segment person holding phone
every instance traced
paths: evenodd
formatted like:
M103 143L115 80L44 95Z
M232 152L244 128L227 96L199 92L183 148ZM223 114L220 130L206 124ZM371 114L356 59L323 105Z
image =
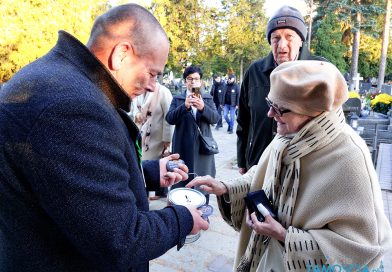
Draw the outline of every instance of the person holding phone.
M172 153L180 153L180 156L185 162L189 169L191 179L197 175L209 175L214 177L216 172L214 155L210 155L200 154L199 149L200 142L198 128L206 136L213 136L209 125L217 123L220 117L217 111L211 94L201 92L203 72L198 66L189 66L184 70L183 77L186 83L187 90L180 94L176 95L173 99L166 117L167 122L175 127L172 143ZM189 181L189 179L175 184L172 188L184 187Z
M369 151L364 140L346 123L341 105L348 99L348 91L346 82L339 70L331 63L313 60L300 60L281 64L271 74L271 89L264 103L269 108L268 116L277 122L277 134L263 153L257 165L253 166L246 174L236 179L221 182L209 177L197 177L186 186L199 186L204 190L217 195L219 207L223 217L235 230L240 231L240 239L235 262L235 271L335 271L339 270L372 271L382 271L384 254L392 248L392 231L389 222L384 213L381 190ZM269 207L267 202L272 201L272 209L267 210L260 206L255 208L265 217L261 223L254 212L250 214L246 210L246 197L251 192L256 194L262 188L265 193L264 207ZM274 219L271 212L277 213Z

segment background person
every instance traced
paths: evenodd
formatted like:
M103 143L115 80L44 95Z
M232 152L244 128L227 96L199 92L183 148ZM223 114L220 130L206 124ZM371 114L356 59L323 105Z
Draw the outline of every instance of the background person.
M383 256L392 246L392 230L384 212L381 191L366 142L346 123L341 105L348 99L348 91L346 83L339 70L333 65L327 62L315 61L294 61L281 64L271 73L271 90L266 101L269 108L268 116L277 122L277 134L262 155L257 166L252 167L246 174L235 180L219 182L210 177L198 177L187 186L200 186L203 190L222 196L217 199L223 218L241 234L235 264L237 271L317 271L349 267L359 271L381 269ZM258 221L255 214L247 215L244 199L246 193L263 189L271 201L277 218L265 214L265 222Z
M226 84L222 78L219 74L215 74L213 78L213 82L210 93L213 98L214 103L220 117L220 118L217 123L215 129L218 130L223 126L222 123L222 114L224 102L224 93Z
M224 95L224 116L226 123L227 121L228 127L227 132L232 135L234 126L235 120L235 113L238 106L240 91L239 85L235 82L235 75L231 74L228 77L228 79L225 90Z
M220 117L216 109L211 96L207 93L202 93L200 97L191 91L194 88L200 88L203 74L201 69L196 66L189 66L184 70L183 77L186 83L187 91L175 96L174 97L166 117L167 122L175 127L172 143L172 153L178 153L188 167L190 172L199 175L210 175L214 177L216 172L214 155L207 155L199 153L199 148L200 142L198 128L199 127L203 135L208 136L212 136L210 125L217 123ZM173 185L172 189L185 186L190 180L186 180Z
M157 82L154 92L147 92L139 96L132 102L134 118L136 124L139 128L141 132L142 142L142 160L156 160L171 154L170 153L170 146L174 127L170 125L166 122L165 117L169 109L172 99L172 95L169 89ZM153 200L168 196L167 195L167 188L161 188L155 192L155 197L149 197Z
M0 271L148 271L148 261L163 254L175 245L181 246L187 235L209 227L194 207L172 206L159 210L149 212L146 189L155 190L161 186L166 187L187 177L185 164L173 172L166 172L166 161L179 158L177 154L158 161L141 161L139 130L128 116L130 101L138 95L154 91L157 75L162 73L168 56L169 48L168 38L159 23L149 11L135 4L114 7L95 20L87 46L66 32L60 30L58 42L48 54L21 69L6 85L0 95Z
M307 34L306 26L303 18L301 14L297 9L287 6L283 6L271 17L267 25L266 32L267 39L271 46L271 51L269 55L254 62L245 73L241 88L237 120L238 125L236 133L238 137L237 148L237 157L239 172L243 174L254 165L256 164L264 150L272 140L274 136L275 130L272 119L267 116L268 108L264 101L268 94L270 89L270 75L273 69L279 65L287 61L314 59L324 59L316 56L311 56L306 46L305 41Z

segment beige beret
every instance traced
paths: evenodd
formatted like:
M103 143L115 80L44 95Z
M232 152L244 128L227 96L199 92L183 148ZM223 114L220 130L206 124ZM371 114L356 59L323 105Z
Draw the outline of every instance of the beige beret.
M348 98L348 90L346 82L339 70L332 64L327 62L311 60L299 60L284 63L276 67L270 75L271 83L270 93L268 97L272 102L280 107L285 108L297 113L309 116L315 116L324 111L332 111L341 106Z

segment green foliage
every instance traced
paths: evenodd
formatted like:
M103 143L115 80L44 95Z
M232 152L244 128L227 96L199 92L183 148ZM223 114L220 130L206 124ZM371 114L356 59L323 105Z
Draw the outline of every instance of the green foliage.
M345 61L346 53L348 48L341 42L342 36L342 24L337 20L337 16L333 14L328 14L320 23L319 27L316 34L315 43L315 54L322 56L329 60L332 63L336 65L339 70L343 73L347 72L348 66Z
M91 0L80 1L76 0L36 0L32 1L26 0L1 0L0 11L2 18L0 22L0 82L7 81L17 70L48 52L56 42L57 38L57 32L62 29L67 31L78 37L81 41L86 42L88 38L92 23L97 14L99 14L106 9L106 1L101 0L97 1Z
M265 38L265 29L267 22L264 12L264 0L221 0L220 4L212 6L208 0L152 0L151 5L146 7L152 11L167 32L171 45L166 71L173 71L177 78L181 75L184 67L191 63L202 66L206 78L216 72L223 74L234 72L239 78L242 64L244 71L255 60L268 54L270 47ZM19 69L44 54L53 47L57 39L57 31L63 29L74 35L83 42L87 41L94 18L108 8L108 2L104 0L88 0L84 1L68 0L19 0L1 0L0 10L2 17L0 24L0 82L7 80ZM343 72L349 70L351 54L352 32L356 27L352 18L355 12L362 12L364 19L361 26L361 39L358 70L364 78L377 77L380 54L381 34L383 23L383 15L384 0L362 0L359 7L354 0L327 0L313 2L319 6L313 25L313 35L312 50L316 54L326 57ZM388 52L386 78L392 80L392 46L390 42ZM375 30L368 27L373 21L376 26ZM129 2L125 0L117 0L117 4Z
M238 76L240 73L239 69L242 61L245 69L255 60L268 54L270 47L265 37L265 33L267 22L263 9L264 1L256 0L251 1L247 0L227 0L221 2L225 8L225 25L227 25L224 36L225 38L224 42L226 47L225 58L230 66L230 67Z
M341 54L332 52L336 49L334 43L330 43L331 49L328 51L328 43L330 40L330 35L334 35L334 40L339 41L339 37L338 33L330 32L330 30L325 30L319 33L318 30L324 24L328 17L335 16L340 25L341 39L341 43L346 46L346 51L341 58L346 64L346 70L350 70L352 53L351 47L353 42L353 32L360 29L361 33L361 38L359 46L358 68L358 72L365 78L378 76L379 66L381 51L381 37L383 26L383 21L385 14L384 6L385 0L361 0L358 6L358 1L350 0L327 0L323 1L314 1L318 6L317 11L317 15L314 19L313 29L316 34L313 38L317 45L323 40L329 41L323 43L323 53L320 53L320 48L315 50L317 54L321 55L327 58L341 70L344 65L338 63L334 56ZM386 75L392 74L392 56L387 59ZM354 17L357 12L360 12L362 20L360 26L356 24ZM389 45L388 52L388 56L392 54L392 49Z
M206 76L216 72L223 74L233 71L239 76L241 60L244 64L244 69L254 60L266 54L269 47L264 38L266 21L263 11L264 0L223 0L220 8L206 5L207 1L195 0L178 0L174 1L154 0L151 6L151 10L158 19L169 36L171 46L167 69L173 71L178 75L182 73L183 69L190 63L201 66Z

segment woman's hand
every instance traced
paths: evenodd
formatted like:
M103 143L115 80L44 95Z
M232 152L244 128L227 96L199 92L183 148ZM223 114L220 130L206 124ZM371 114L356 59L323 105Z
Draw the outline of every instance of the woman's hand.
M251 228L257 233L261 235L265 235L273 238L279 241L285 242L286 233L286 229L277 221L270 215L265 216L265 220L261 223L257 218L255 212L253 212L249 217L249 212L246 208L246 219L247 225Z
M160 172L160 186L163 187L168 187L183 180L187 180L188 179L188 175L187 173L189 172L188 167L184 164L178 163L179 168L174 168L174 171L172 172L167 171L166 166L167 162L171 160L178 160L180 156L176 153L177 154L172 154L159 160Z
M227 193L227 189L225 185L221 182L216 180L210 176L209 175L205 176L201 176L197 177L191 181L185 186L189 188L192 187L198 187L202 190L208 193L212 193L218 196L222 195L226 193Z

